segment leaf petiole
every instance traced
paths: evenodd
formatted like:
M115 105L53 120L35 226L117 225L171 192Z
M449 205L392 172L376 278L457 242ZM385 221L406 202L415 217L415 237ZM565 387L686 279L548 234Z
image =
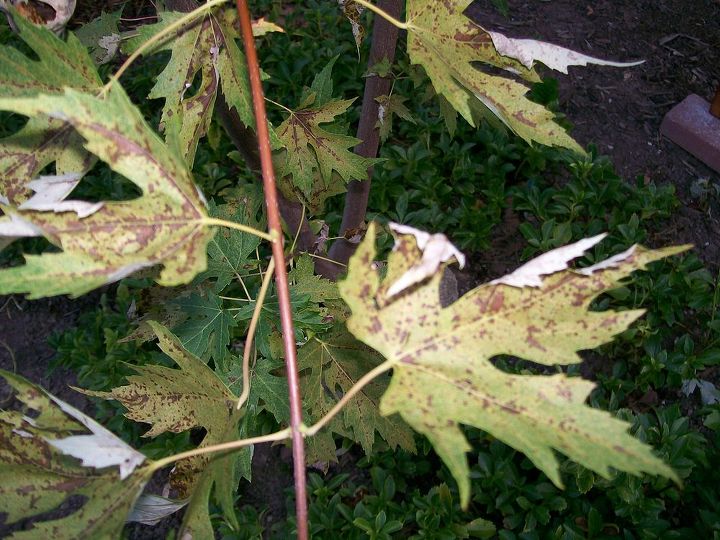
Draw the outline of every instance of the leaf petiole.
M206 217L199 221L201 224L212 226L219 226L237 230L254 235L270 242L275 242L276 235L269 233L238 223L215 218Z
M382 17L393 25L400 29L404 30L408 30L414 28L412 24L405 22L400 21L381 9L376 6L365 0L354 0L354 2L372 11L378 15Z
M275 262L274 257L271 259L262 282L260 290L256 299L256 303L247 334L247 337L243 354L243 362L242 366L243 374L243 387L237 403L236 408L240 409L249 396L250 390L250 357L254 336L266 294L274 272Z
M238 449L250 445L284 440L292 437L292 428L286 428L277 432L263 436L239 440L198 448L163 458L154 462L150 465L153 471L158 470L177 461L204 454ZM393 367L394 361L387 360L364 375L355 384L336 404L332 409L315 424L308 427L303 424L299 427L303 437L312 436L325 427L350 400L375 378ZM247 379L244 372L244 380L243 395L246 387L249 389L249 384L246 384ZM248 398L241 395L240 399L244 401ZM272 271L267 273L272 276ZM245 371L245 364L242 369Z
M292 433L291 428L287 428L280 431L266 435L252 438L237 440L210 446L192 449L181 453L169 456L153 462L150 466L153 472L161 469L177 461L204 454L238 449L247 446L268 442L280 441L291 437Z

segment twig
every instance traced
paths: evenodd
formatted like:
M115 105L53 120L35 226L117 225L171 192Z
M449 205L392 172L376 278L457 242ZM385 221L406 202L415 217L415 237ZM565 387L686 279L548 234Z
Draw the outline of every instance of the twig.
M292 441L296 503L297 534L300 540L308 540L308 522L306 484L305 453L302 429L302 407L297 362L297 355L290 297L284 253L281 223L268 126L258 60L255 45L250 15L246 0L236 0L237 8L247 62L254 109L269 229L274 239L272 243L272 253L276 261L275 278L279 306L289 392L290 412L290 428L292 435Z
M357 136L362 142L355 147L355 151L358 155L369 158L376 158L380 142L379 131L376 127L379 104L375 99L382 95L387 95L392 85L392 79L373 75L366 78L362 107ZM371 68L384 59L391 63L394 61L399 31L398 27L388 22L387 17L395 18L400 16L404 2L400 0L381 0L376 11L381 10L384 15L375 18L373 25L372 42L368 64ZM348 185L342 221L338 236L343 236L346 231L363 227L365 220L371 183L372 170L368 170L368 179L361 181L352 181ZM336 279L358 245L342 239L334 242L330 248L328 258L340 264L319 262L316 266L316 271L329 279Z

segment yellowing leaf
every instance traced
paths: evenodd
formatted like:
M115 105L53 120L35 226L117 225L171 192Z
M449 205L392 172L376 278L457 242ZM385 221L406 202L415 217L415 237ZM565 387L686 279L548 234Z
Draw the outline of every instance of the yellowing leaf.
M61 95L67 87L90 93L98 91L103 84L83 45L70 33L65 42L49 31L32 25L22 17L16 17L21 39L38 55L38 60L31 59L12 46L0 44L0 97L29 98L42 94ZM32 193L26 184L33 179L48 165L55 162L57 174L76 173L81 175L91 167L95 158L82 147L82 139L72 127L61 119L40 115L31 119L19 132L0 140L0 193L10 204L19 204L26 200Z
M354 335L383 354L393 365L393 378L379 406L382 414L399 413L410 425L428 437L459 483L463 507L469 503L469 469L464 454L470 449L459 424L477 426L526 454L557 486L562 486L555 450L607 477L610 467L636 474L647 472L678 479L674 472L651 453L651 449L627 434L628 425L609 414L583 405L594 384L568 375L536 376L511 375L496 368L489 360L498 355L512 355L546 365L579 363L578 351L606 343L641 315L642 311L588 312L591 302L605 291L617 287L620 280L652 261L682 251L687 247L652 250L636 247L606 264L599 264L583 273L565 269L546 276L538 288L520 288L501 283L481 285L444 309L439 302L440 271L427 282L390 299L387 292L394 282L423 259L413 236L401 235L389 259L387 275L382 282L373 264L375 233L373 224L350 264L348 278L340 284L341 293L353 312L347 326Z
M198 141L206 134L212 115L217 94L221 88L229 105L237 110L240 118L245 125L254 126L249 84L244 56L235 41L238 35L232 25L234 19L233 10L216 10L182 28L180 32L173 33L150 53L168 50L172 53L168 64L159 76L148 97L165 99L160 126L178 139L181 151L190 167L193 163ZM129 41L122 49L128 52L133 51L148 39L186 14L167 12L161 14L160 23L141 27L136 38ZM198 89L191 88L197 76L201 76Z
M7 537L12 539L30 540L38 538L65 540L84 538L113 539L121 536L122 528L133 504L152 474L151 464L139 466L146 458L80 412L19 376L0 370L0 376L16 391L15 398L24 405L23 410L0 410L0 477L0 512L6 513L6 524L12 524L21 519L34 517L57 508L71 496L78 495L86 499L81 507L62 517L43 521L36 521L29 530L20 530ZM68 455L79 457L87 467Z
M509 128L528 142L538 142L550 146L563 146L582 153L582 149L553 119L553 113L526 98L527 87L511 79L486 73L475 67L474 63L480 62L509 71L532 82L540 80L532 68L533 60L547 61L550 67L559 67L563 63L550 61L551 56L557 56L560 48L544 44L530 53L526 44L511 40L514 49L505 42L503 51L511 56L504 56L496 50L491 35L463 14L472 0L407 0L408 50L412 63L423 65L437 92L443 97L473 126L475 110L489 111L496 116ZM567 50L563 48L566 64L572 61ZM496 33L495 38L498 44L501 35ZM521 60L510 57L519 56Z
M152 427L144 436L153 437L165 432L180 432L201 426L207 433L199 446L204 447L239 438L238 424L244 412L234 410L237 398L208 366L195 356L187 352L177 338L161 325L151 321L150 325L158 337L160 348L180 366L179 370L156 365L132 366L138 374L127 377L129 384L106 392L82 391L86 394L119 401L129 410L125 415L134 421L149 423ZM197 530L207 531L210 526L207 505L211 489L215 483L217 496L227 513L232 509L233 492L237 485L237 461L251 451L245 448L237 453L214 460L205 454L181 461L175 467L171 479L181 498L191 497L185 519Z
M68 89L62 96L43 95L32 98L0 98L0 108L31 116L46 115L71 123L86 140L85 147L142 189L143 196L132 201L108 202L90 216L82 218L72 212L58 213L2 208L11 215L0 219L0 236L17 236L19 226L24 225L26 236L43 235L63 249L63 253L52 253L26 257L26 265L0 271L0 294L29 293L31 298L61 294L79 295L101 285L118 280L141 268L161 263L165 266L158 280L161 285L176 285L188 282L206 267L206 245L214 232L202 223L206 216L205 206L181 157L165 145L150 128L119 86L115 86L104 99Z

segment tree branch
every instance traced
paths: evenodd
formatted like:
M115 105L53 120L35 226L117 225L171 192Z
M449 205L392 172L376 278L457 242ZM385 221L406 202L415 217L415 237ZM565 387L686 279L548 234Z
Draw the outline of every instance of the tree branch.
M364 157L373 158L377 156L380 141L379 130L375 127L378 117L379 104L374 98L390 93L392 79L372 75L366 79L361 115L356 137L362 140L355 148L355 152ZM367 180L349 182L346 196L342 222L338 236L343 236L346 231L364 226L373 169L369 169ZM376 16L373 24L371 48L368 66L373 67L385 58L391 63L394 61L398 37L399 29L382 17ZM320 261L316 265L316 271L326 277L334 280L345 269L345 265L355 250L356 244L340 238L331 245L328 258L342 264ZM401 16L404 3L402 0L381 0L377 6L391 16L397 18Z

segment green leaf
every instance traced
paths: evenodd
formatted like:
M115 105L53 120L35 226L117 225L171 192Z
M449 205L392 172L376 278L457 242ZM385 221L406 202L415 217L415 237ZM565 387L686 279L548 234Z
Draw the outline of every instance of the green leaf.
M349 391L364 374L383 362L383 358L350 335L344 327L337 327L321 337L314 337L298 350L298 368L301 373L301 384L303 399L311 421L318 421L335 405L340 397ZM330 431L335 431L360 444L367 455L372 453L376 433L384 439L391 448L400 447L413 453L415 449L412 431L398 417L384 418L379 411L380 399L387 387L390 378L381 376L369 383L345 406L336 421L330 424Z
M0 414L0 438L4 442L0 448L0 511L7 514L7 525L56 509L72 495L80 495L87 499L81 507L63 518L34 522L32 529L14 532L7 538L18 539L49 538L62 540L80 538L114 539L120 537L123 526L133 504L152 474L151 463L138 467L146 458L83 414L20 376L0 369L0 376L15 389L17 400L23 404L22 410L3 410ZM84 466L68 455L77 455L89 466Z
M353 312L347 326L354 335L383 354L393 365L393 379L379 406L382 414L399 413L410 425L428 437L459 483L462 503L466 508L470 494L469 469L464 455L470 448L460 428L460 423L480 428L526 454L558 487L562 485L555 449L607 478L611 467L635 474L647 472L678 479L677 475L643 444L627 433L628 425L607 413L583 405L594 384L561 373L550 376L511 375L496 368L489 360L498 355L512 355L546 365L579 363L578 351L608 342L641 315L641 311L587 312L596 296L617 286L619 281L652 261L688 249L684 247L653 251L637 247L584 271L560 270L582 250L573 245L540 257L505 278L478 287L444 309L439 302L439 288L444 264L428 281L388 297L387 290L404 275L427 262L412 235L400 235L389 258L387 275L382 282L374 265L376 228L373 224L350 264L348 276L339 289ZM504 282L527 283L538 280L539 286L511 286Z
M256 270L258 262L249 258L260 244L260 240L257 236L233 229L224 228L220 230L208 244L208 269L198 277L198 281L215 278L214 290L219 293L235 279L240 278L247 273L249 269ZM209 216L242 224L261 230L265 228L264 220L257 218L262 202L261 194L257 193L248 192L240 194L236 199L217 207L212 201L209 206Z
M206 133L211 119L217 94L220 89L231 108L236 109L242 122L253 128L254 122L245 57L234 40L239 37L232 25L234 19L233 10L213 10L200 19L187 24L177 32L173 32L148 54L168 50L172 53L168 63L147 97L165 99L160 128L168 130L168 134L178 139L181 151L189 166L192 167L198 142ZM160 23L139 27L138 36L128 41L122 50L132 52L155 34L162 31L186 14L171 12L160 13ZM199 88L190 90L196 77L200 77Z
M382 95L375 98L379 105L378 120L375 127L379 129L381 141L385 142L392 130L393 118L396 115L405 120L415 124L415 121L410 112L404 104L407 98L395 94L391 95Z
M278 127L277 134L285 149L276 155L275 163L279 177L291 176L292 184L304 203L312 210L318 210L326 198L344 191L344 184L352 180L367 180L368 168L374 165L379 160L364 158L348 150L359 143L359 139L323 129L320 125L336 121L335 117L345 112L354 100L334 100L321 105L312 106L315 95L311 94L301 105L299 110L291 112L289 117Z
M188 315L188 319L173 328L173 332L180 340L184 348L192 354L202 359L212 358L217 362L224 358L230 341L230 329L237 326L232 314L222 306L222 301L217 295L210 293L202 295L195 293L187 297L180 298L175 302L182 311Z
M64 251L26 257L26 265L0 271L0 294L29 293L31 298L64 294L77 296L102 285L116 281L139 269L160 263L165 264L157 282L167 286L185 284L206 267L206 245L215 232L202 223L206 216L205 206L188 170L178 152L168 148L147 125L121 88L115 85L103 99L69 89L61 96L44 95L33 98L0 98L0 108L32 116L47 114L67 121L86 139L85 147L142 189L144 196L130 201L107 202L96 212L82 218L72 212L51 212L2 208L9 216L0 219L0 236L45 236Z
M16 48L8 45L0 45L0 98L31 98L40 94L62 95L67 87L90 93L99 91L103 83L84 47L71 32L65 42L48 30L35 26L17 14L14 18L20 31L20 36L37 56L39 60L34 60L24 55ZM82 147L82 139L72 127L62 119L39 115L31 119L19 132L0 140L0 202L3 195L11 204L20 204L33 194L26 185L29 181L34 180L45 167L55 161L57 174L84 173L95 163L95 158Z
M471 125L475 125L474 112L480 110L495 115L510 129L528 142L538 142L550 146L563 146L583 154L582 148L553 120L553 113L524 97L528 91L527 87L508 78L488 74L476 68L473 63L480 62L498 68L512 71L530 82L538 82L539 78L533 69L529 69L513 58L501 56L495 49L490 34L463 14L472 0L454 0L442 2L431 0L407 0L408 38L408 50L412 63L423 65L437 92L443 96Z
M129 384L106 392L82 391L88 395L120 401L128 410L125 416L135 421L149 423L153 427L143 436L152 437L168 431L177 433L197 427L203 427L207 433L198 447L206 447L239 438L239 423L244 413L235 409L237 398L214 372L198 358L185 350L179 340L160 324L148 322L158 336L160 349L178 364L179 370L154 365L132 366L138 374L127 377ZM250 450L246 448L235 453L213 460L205 454L183 460L176 465L171 476L171 482L178 491L180 499L191 496L185 518L187 530L211 531L207 505L211 487L215 484L216 496L228 513L232 513L233 494L239 478L237 468L240 460L248 458Z
M336 283L315 274L314 271L314 263L312 259L309 255L304 254L295 259L295 267L288 273L288 278L293 287L293 292L299 295L308 295L310 301L316 303L321 303L340 298L340 294Z

